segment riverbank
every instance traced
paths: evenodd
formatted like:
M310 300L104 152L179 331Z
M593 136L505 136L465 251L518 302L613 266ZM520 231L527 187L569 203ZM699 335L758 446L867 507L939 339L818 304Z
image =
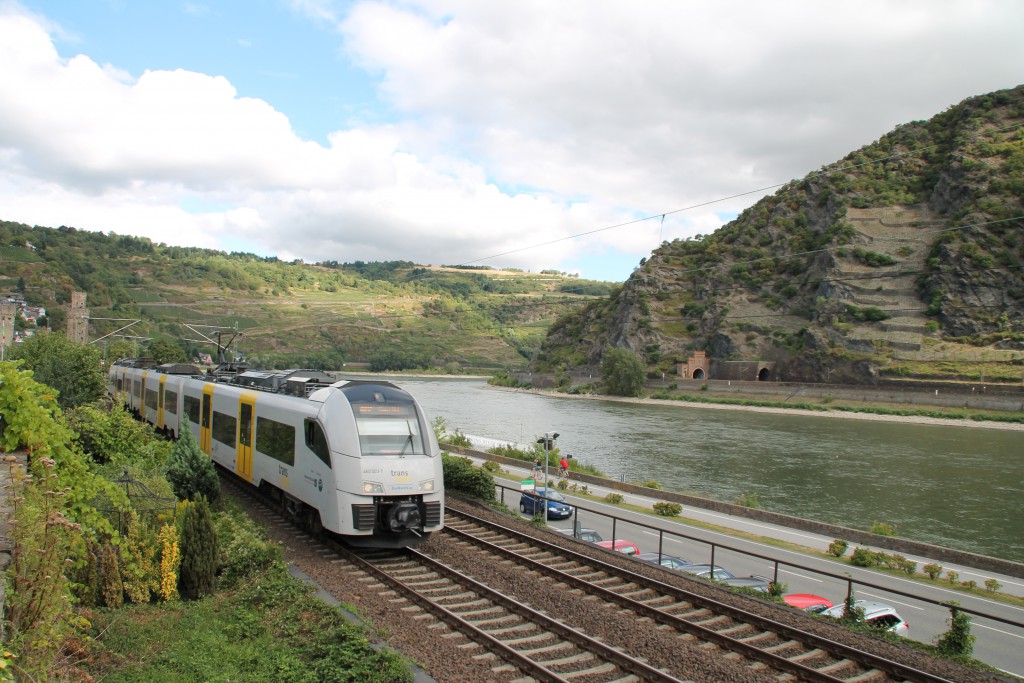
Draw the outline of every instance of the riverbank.
M635 397L627 397L592 394L570 394L541 389L504 387L488 385L489 388L499 389L516 392L526 392L553 398L594 400L679 407L797 415L817 417L904 423L908 424L941 425L1015 431L1024 431L1024 423L1007 422L967 419L940 418L921 415L902 415L831 409L819 410L773 406L742 405L736 403L692 401Z

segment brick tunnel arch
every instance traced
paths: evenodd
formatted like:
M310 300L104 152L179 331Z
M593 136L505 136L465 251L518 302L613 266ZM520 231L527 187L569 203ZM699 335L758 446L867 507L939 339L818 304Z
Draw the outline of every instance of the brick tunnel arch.
M765 367L759 370L757 377L757 381L768 381L770 378L770 373L769 368Z
M695 379L701 380L705 379L705 373L703 368L695 368L692 374L692 378Z

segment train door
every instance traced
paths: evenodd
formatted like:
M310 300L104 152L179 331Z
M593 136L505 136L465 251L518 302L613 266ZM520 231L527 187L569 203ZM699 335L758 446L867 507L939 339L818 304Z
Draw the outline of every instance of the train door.
M200 410L200 449L208 455L211 455L212 402L214 387L212 384L207 384L203 389L202 400Z
M237 461L237 474L247 481L252 482L253 451L254 413L255 396L243 395L240 399L238 423L239 427Z
M158 400L157 411L156 428L162 430L164 427L165 384L167 377L166 375L161 375L158 388Z

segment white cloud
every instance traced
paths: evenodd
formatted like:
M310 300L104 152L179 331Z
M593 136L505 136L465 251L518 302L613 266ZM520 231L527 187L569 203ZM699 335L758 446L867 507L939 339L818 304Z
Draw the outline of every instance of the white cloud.
M12 4L0 8L0 198L5 220L142 234L170 243L204 246L244 242L260 252L310 260L405 259L426 263L457 263L510 252L491 263L539 270L609 248L644 256L662 240L709 232L722 223L717 214L738 211L758 198L748 196L613 230L598 229L787 181L832 161L907 120L928 117L966 97L1016 84L1024 49L1015 29L1024 24L1024 6L1012 0L831 3L645 2L583 0L482 3L475 0L359 2L342 18L327 0L292 0L296 11L337 28L350 58L380 78L381 92L404 118L390 126L360 126L334 132L326 146L298 137L287 117L270 103L240 96L228 79L190 71L147 71L135 76L82 54L62 59L50 38L60 29ZM575 241L561 238L597 230Z

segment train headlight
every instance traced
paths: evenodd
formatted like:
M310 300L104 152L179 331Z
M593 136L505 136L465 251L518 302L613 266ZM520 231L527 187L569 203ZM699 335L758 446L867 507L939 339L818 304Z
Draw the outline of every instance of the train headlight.
M382 484L375 482L363 482L363 492L369 494L373 494L377 493L382 494L384 493L384 489Z
M419 490L425 492L431 492L435 490L434 485L434 480L428 480L420 482L419 486Z

